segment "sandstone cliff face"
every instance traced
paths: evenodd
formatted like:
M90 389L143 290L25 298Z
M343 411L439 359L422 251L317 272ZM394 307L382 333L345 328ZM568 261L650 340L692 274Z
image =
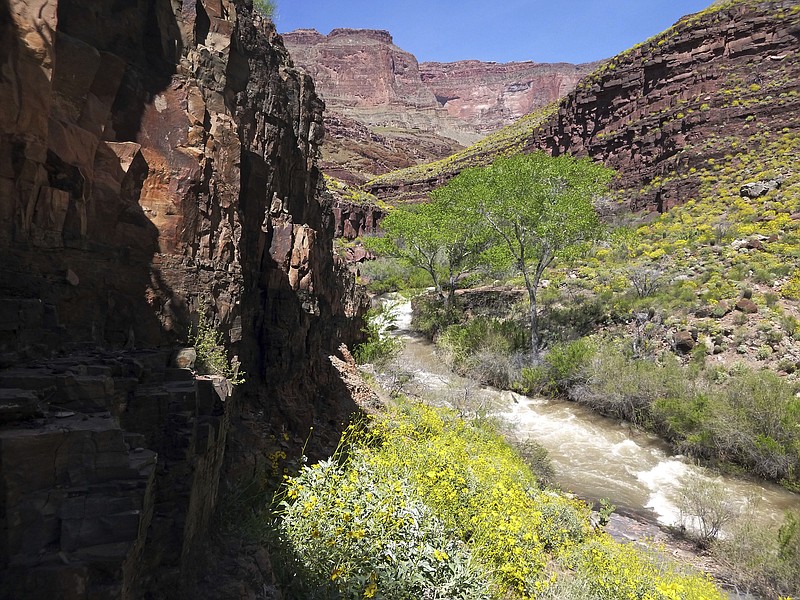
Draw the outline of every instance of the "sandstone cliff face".
M481 131L490 132L498 129L565 96L574 89L579 81L597 67L598 63L575 65L566 63L540 64L532 62L490 63L472 60L450 63L425 62L420 64L420 74L423 84L433 92L437 100L451 116L475 125Z
M164 0L102 5L84 0L37 0L26 3L0 0L0 198L0 479L0 598L172 597L196 576L196 556L218 501L221 480L254 473L264 461L264 432L281 430L304 438L315 422L334 439L341 420L354 408L328 358L340 344L358 337L364 304L332 253L333 217L315 161L323 135L322 108L310 77L294 69L272 26L254 18L245 2L222 0L171 3ZM172 349L202 312L223 335L230 354L237 355L248 382L234 393L222 380L196 379L188 370L168 367Z
M567 152L595 158L620 171L619 185L625 188L620 195L635 209L663 210L692 198L702 182L693 174L710 161L723 161L726 155L758 151L764 144L764 136L779 136L784 129L797 132L800 101L796 86L800 72L800 12L795 1L734 0L680 20L673 28L613 58L580 82L548 120L526 133L520 149L530 151L542 149L554 154ZM463 167L490 163L494 156L487 152L481 159L473 153L469 164L455 162L401 172L367 186L368 191L383 199L411 193L418 197L454 176Z
M310 72L329 109L355 116L374 127L388 125L425 128L453 138L463 143L475 141L479 133L493 130L560 98L573 89L578 80L596 65L542 64L527 62L500 64L470 60L453 63L418 63L413 55L397 47L388 31L335 29L327 37L314 30L300 30L284 34L283 38L295 62Z
M467 61L455 63L418 63L414 56L396 46L387 31L336 29L326 36L314 30L299 30L284 34L283 38L295 62L311 74L327 107L326 128L330 133L323 147L323 170L353 184L393 170L445 157L489 132L561 97L572 90L580 77L590 71L590 65L517 63L501 64Z

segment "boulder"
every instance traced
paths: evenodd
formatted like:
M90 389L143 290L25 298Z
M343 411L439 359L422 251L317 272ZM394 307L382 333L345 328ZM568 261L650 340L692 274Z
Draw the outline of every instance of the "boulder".
M782 179L768 179L749 183L740 187L740 196L754 199L765 195L771 191L777 189L779 189L782 183Z
M712 315L717 318L721 318L730 313L732 309L729 303L724 300L720 300L714 307L711 312Z
M197 358L197 353L195 349L191 347L181 348L176 351L173 360L173 366L179 369L193 369Z
M742 312L746 314L754 314L758 312L758 306L752 299L744 297L738 300L735 306L736 310Z
M686 354L692 351L697 343L691 331L684 330L675 333L673 336L673 344L676 351L682 354Z

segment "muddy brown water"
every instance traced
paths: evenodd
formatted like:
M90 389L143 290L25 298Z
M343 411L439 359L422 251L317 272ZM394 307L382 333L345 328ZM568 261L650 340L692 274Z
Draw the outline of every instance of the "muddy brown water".
M432 344L411 331L411 302L394 300L395 329L392 334L404 340L404 348L396 365L411 378L406 384L412 392L458 405L467 395L471 406L481 405L507 421L518 438L534 440L546 448L556 471L556 482L561 488L589 501L606 498L617 507L618 512L660 526L678 525L680 520L678 500L683 481L690 476L722 483L729 501L742 509L751 502L749 511L765 524L781 522L787 509L800 507L800 496L774 484L718 474L672 452L669 446L657 437L620 421L604 417L576 403L562 400L528 397L475 384L450 372Z

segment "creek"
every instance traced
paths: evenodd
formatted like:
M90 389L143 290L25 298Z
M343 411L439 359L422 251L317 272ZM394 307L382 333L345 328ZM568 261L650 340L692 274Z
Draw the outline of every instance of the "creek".
M528 397L480 385L452 373L435 351L436 346L411 331L411 302L402 299L392 302L396 328L392 334L404 340L404 347L397 363L406 380L404 386L409 392L458 407L467 397L471 406L480 406L506 421L517 438L533 440L546 448L556 471L555 483L563 489L593 503L605 498L617 507L617 512L644 522L664 526L678 525L680 519L679 500L683 481L691 476L707 481L716 480L723 485L728 501L740 509L750 506L750 511L763 525L781 523L786 509L799 507L799 496L777 485L755 480L722 475L696 464L683 456L674 454L666 443L657 437L620 421L604 417L576 403L563 400Z

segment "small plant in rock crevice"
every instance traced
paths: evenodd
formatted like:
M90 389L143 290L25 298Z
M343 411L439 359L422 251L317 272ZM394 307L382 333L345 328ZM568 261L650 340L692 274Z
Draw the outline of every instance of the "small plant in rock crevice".
M190 337L190 342L197 354L196 368L202 374L218 375L226 378L233 385L238 385L245 382L245 373L239 371L239 362L235 359L229 359L223 340L222 334L209 323L204 314L200 312L197 325Z

